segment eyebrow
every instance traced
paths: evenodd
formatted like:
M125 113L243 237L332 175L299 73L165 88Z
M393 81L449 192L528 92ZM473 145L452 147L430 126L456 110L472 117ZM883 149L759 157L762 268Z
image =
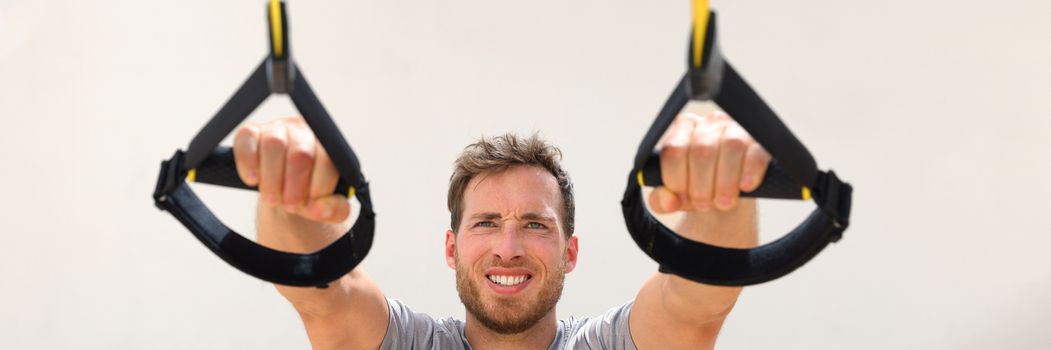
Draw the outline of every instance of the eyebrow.
M522 220L535 221L553 222L556 220L552 217L548 216L535 212L528 212L521 216ZM495 220L503 218L499 213L491 212L483 212L471 216L471 220Z

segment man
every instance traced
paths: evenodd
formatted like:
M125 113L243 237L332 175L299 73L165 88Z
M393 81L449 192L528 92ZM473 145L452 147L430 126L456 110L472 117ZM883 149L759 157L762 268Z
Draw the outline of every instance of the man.
M291 302L303 320L313 348L322 349L713 349L716 336L742 289L703 285L673 275L656 273L644 283L634 300L609 310L602 317L557 319L555 312L565 274L575 269L579 242L574 234L574 201L570 179L559 163L561 151L539 139L504 135L469 145L457 160L449 188L450 229L446 231L445 253L449 267L456 270L457 290L466 309L466 320L436 319L412 312L404 303L386 297L363 269L357 268L325 289L277 286L278 291ZM675 228L682 236L722 246L743 248L757 245L756 205L752 199L738 199L738 192L757 188L771 157L725 114L715 113L706 116L680 115L663 137L661 158L665 187L655 189L648 199L653 212L686 212ZM239 129L233 142L238 171L245 183L260 186L258 241L270 247L291 252L310 252L321 248L345 232L350 206L345 197L332 194L339 174L302 119L288 118L261 124L249 124Z

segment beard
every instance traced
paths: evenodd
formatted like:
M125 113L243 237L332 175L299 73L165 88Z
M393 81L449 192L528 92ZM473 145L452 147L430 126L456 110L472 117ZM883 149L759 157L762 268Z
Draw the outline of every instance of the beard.
M554 308L560 298L563 288L565 273L565 260L560 261L555 270L548 274L546 279L542 281L531 281L541 283L533 288L539 288L539 294L532 301L526 296L504 297L493 300L483 300L481 293L478 279L471 278L468 268L462 265L457 253L455 257L457 288L458 294L468 313L474 316L482 325L496 333L508 335L520 333L529 329L535 325ZM518 267L496 264L502 267Z

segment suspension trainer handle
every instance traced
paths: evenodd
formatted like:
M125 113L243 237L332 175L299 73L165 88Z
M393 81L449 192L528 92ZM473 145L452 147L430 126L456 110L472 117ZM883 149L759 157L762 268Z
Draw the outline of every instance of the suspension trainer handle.
M622 202L622 209L628 230L636 244L649 256L660 264L662 272L671 273L700 283L731 286L752 285L772 280L788 274L806 263L831 242L838 241L848 225L852 198L852 187L838 178L833 172L818 171L814 158L771 109L722 56L717 44L715 12L708 9L706 1L700 1L704 16L696 16L689 50L687 72L678 83L639 145ZM776 241L751 249L724 248L686 239L662 224L648 212L641 197L641 188L645 186L659 186L663 183L660 172L659 151L655 151L656 143L690 99L695 100L712 100L725 111L771 154L773 160L759 189L742 195L748 197L814 200L818 207L795 229Z
M163 162L153 196L156 206L172 214L206 246L227 263L248 274L273 283L295 286L314 286L322 288L348 273L362 261L371 248L375 225L375 215L367 182L360 170L358 159L292 59L288 35L289 31L284 2L271 0L268 6L270 52L238 90L195 136L185 151L177 150L171 158ZM340 178L334 193L357 198L360 204L359 218L345 234L325 248L310 254L287 253L262 246L233 231L220 221L194 193L188 184L195 181L229 187L256 190L240 181L231 148L218 146L247 116L272 94L288 94L339 172Z

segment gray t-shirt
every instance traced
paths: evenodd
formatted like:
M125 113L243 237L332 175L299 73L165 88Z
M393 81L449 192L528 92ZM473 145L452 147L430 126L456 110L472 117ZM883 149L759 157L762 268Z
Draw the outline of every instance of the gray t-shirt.
M386 335L381 346L383 350L397 350L406 349L425 350L438 349L471 350L464 333L464 322L453 318L435 319L425 314L415 312L398 300L388 298L389 322ZM557 332L549 350L614 349L637 350L631 338L628 326L628 317L633 302L629 302L611 309L600 317L572 317L560 320Z

